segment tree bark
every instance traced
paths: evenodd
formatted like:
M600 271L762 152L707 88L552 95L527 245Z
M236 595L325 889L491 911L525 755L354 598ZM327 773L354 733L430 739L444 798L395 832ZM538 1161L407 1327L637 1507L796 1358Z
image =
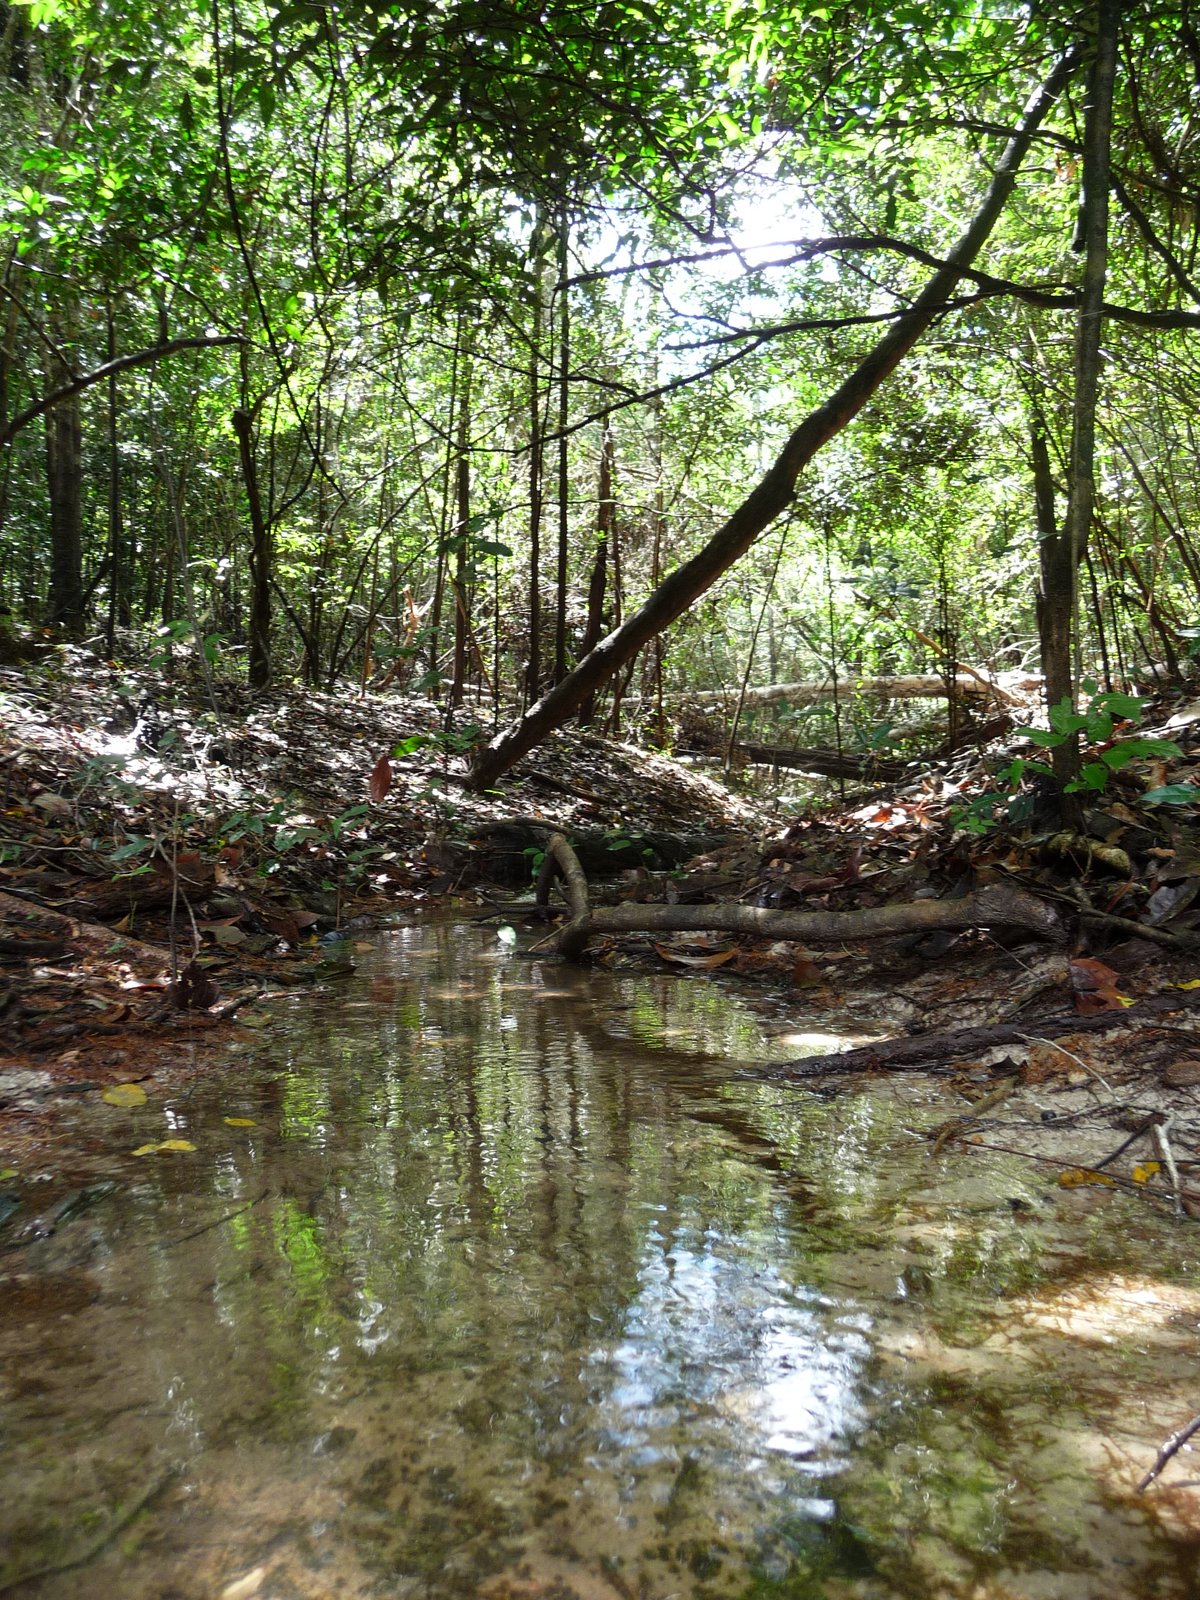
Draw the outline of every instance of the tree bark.
M458 343L462 368L459 386L456 437L456 525L453 543L454 561L451 582L454 604L454 634L452 680L450 691L450 706L461 706L465 697L470 619L468 581L471 510L470 413L472 394L472 349L468 322L464 315L460 320Z
M1047 538L1039 525L1042 576L1038 615L1047 702L1051 708L1066 700L1073 710L1075 703L1073 648L1078 601L1078 572L1087 549L1093 517L1096 410L1100 374L1104 292L1107 268L1112 107L1120 7L1116 0L1097 0L1091 12L1096 34L1085 126L1080 233L1086 254L1076 334L1074 416L1065 526L1061 532ZM1060 789L1078 776L1081 763L1078 736L1065 738L1050 754ZM1064 820L1073 797L1064 796Z
M1015 185L1016 174L1036 132L1075 68L1074 52L1060 60L1027 105L1020 127L1006 146L980 209L941 269L936 272L910 308L879 341L829 399L800 423L765 476L702 550L668 575L635 613L517 721L479 750L468 779L475 789L485 789L552 730L562 725L586 697L703 594L755 541L792 500L798 476L820 449L848 425L929 327L943 313L947 299L992 232Z
M234 410L232 421L237 440L251 523L249 647L248 680L253 689L263 689L269 685L271 677L271 649L270 638L272 614L271 589L272 552L270 530L264 514L253 444L251 414L243 408Z
M569 394L571 328L570 321L569 261L570 221L564 206L558 225L558 322L557 429L558 433L557 464L557 539L555 641L553 681L557 685L567 674L567 631L569 600Z
M531 245L531 270L533 294L528 377L529 435L529 540L528 607L529 649L525 680L525 697L527 701L537 700L541 681L541 608L540 581L544 437L541 386L541 348L544 314L544 270L546 238L544 221L540 213L535 220Z
M589 581L587 620L580 654L585 658L601 639L607 584L609 549L615 527L616 505L613 493L615 449L612 431L606 427L602 436L598 474L597 507L593 565ZM579 708L578 719L581 726L590 726L594 715L596 691L592 690L586 694Z
M965 930L983 927L1012 929L1052 941L1064 939L1064 928L1056 912L1046 903L1020 889L997 883L955 900L925 900L842 912L775 910L738 904L653 906L630 902L575 914L557 939L559 951L567 959L578 960L593 936L633 932L718 931L764 939L816 944L887 937L936 930Z
M51 557L50 620L74 636L83 630L85 608L82 572L82 433L78 396L72 393L46 412L46 465L50 515ZM49 378L54 386L71 376L57 354L51 360ZM68 336L57 342L60 349L71 342Z

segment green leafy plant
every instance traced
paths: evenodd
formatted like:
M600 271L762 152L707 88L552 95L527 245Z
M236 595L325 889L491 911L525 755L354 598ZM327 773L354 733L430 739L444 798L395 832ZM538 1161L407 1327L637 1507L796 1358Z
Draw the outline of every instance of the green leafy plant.
M1078 777L1064 786L1067 793L1104 794L1113 775L1133 760L1180 755L1180 747L1171 740L1118 731L1123 725L1138 726L1146 703L1143 698L1112 691L1099 691L1095 682L1086 679L1082 687L1090 699L1085 709L1076 712L1066 697L1048 710L1049 729L1025 728L1016 733L1042 749L1055 750L1072 738L1083 738L1087 755ZM1027 777L1054 778L1049 764L1017 756L997 772L998 792L978 795L965 804L951 808L951 824L964 832L987 833L1000 822L1021 823L1031 815L1035 796L1022 790ZM1191 804L1200 799L1200 790L1189 784L1173 784L1151 789L1141 797L1144 804Z
M1113 774L1135 759L1181 755L1180 747L1171 740L1133 735L1115 736L1119 723L1139 724L1146 703L1143 698L1112 691L1099 692L1095 681L1085 680L1083 690L1092 697L1085 710L1075 711L1067 696L1049 710L1050 729L1018 729L1019 734L1044 749L1056 749L1082 734L1087 748L1094 752L1093 758L1084 762L1079 777L1065 785L1066 792L1104 793ZM1048 767L1026 761L1016 776L1018 783L1025 771L1048 773ZM1187 787L1175 785L1170 789Z

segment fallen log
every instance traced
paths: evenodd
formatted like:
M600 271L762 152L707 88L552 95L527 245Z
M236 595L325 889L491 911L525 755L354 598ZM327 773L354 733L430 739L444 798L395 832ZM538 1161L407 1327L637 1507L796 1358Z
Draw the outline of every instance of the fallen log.
M884 783L898 782L906 776L908 768L904 762L875 755L860 755L808 748L795 748L738 742L733 747L733 753L751 763L823 776L842 777Z
M857 678L850 674L842 678L747 687L741 694L731 690L692 691L677 697L681 702L701 708L731 706L739 701L746 706L767 704L779 701L797 704L855 696L866 696L884 699L908 699L946 696L948 686L946 678L938 674L908 674L897 676ZM1002 683L974 670L960 670L949 684L954 693L961 696L992 698L1004 704L1011 704L1015 697L1013 691L1033 691L1041 686L1041 676L1021 675Z
M538 878L538 904L547 909L551 884L557 875L565 878L571 920L558 935L557 948L566 959L578 962L591 939L599 935L633 932L714 931L814 944L878 938L934 930L963 930L980 927L1014 929L1057 942L1065 936L1063 926L1055 910L1026 891L1004 884L994 884L957 899L921 901L845 912L808 912L759 908L736 903L658 906L630 903L590 911L586 879L573 849L561 833L551 834Z
M971 1058L992 1047L1029 1042L1030 1037L1051 1038L1153 1024L1153 1018L1176 1011L1200 1008L1200 991L1171 990L1148 998L1131 1007L1086 1015L1071 1015L902 1036L847 1050L777 1063L756 1063L746 1069L775 1078L798 1081L833 1074L848 1074L884 1070L900 1070L950 1060Z
M25 900L0 890L0 922L22 933L47 935L61 942L63 950L73 950L107 964L120 963L128 966L144 978L162 977L170 969L171 959L169 950L140 940L102 924L76 918L38 902Z

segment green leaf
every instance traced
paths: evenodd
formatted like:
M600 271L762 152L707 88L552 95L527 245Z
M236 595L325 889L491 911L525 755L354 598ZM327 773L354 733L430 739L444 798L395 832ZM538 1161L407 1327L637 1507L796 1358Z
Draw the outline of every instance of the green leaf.
M1091 762L1084 765L1078 778L1065 785L1065 792L1098 792L1105 790L1110 774L1109 768L1101 762Z
M1065 697L1049 710L1049 719L1052 729L1065 737L1086 728L1088 724L1088 718L1072 709L1069 700Z
M1118 770L1130 761L1138 758L1179 756L1183 753L1175 742L1165 739L1136 737L1118 741L1101 753L1101 759L1113 770Z
M1093 705L1104 707L1118 718L1128 720L1140 720L1146 702L1144 698L1116 692L1107 692L1097 696Z
M1141 798L1144 804L1155 805L1183 805L1195 803L1200 800L1200 788L1190 784L1178 783L1158 787L1143 794Z

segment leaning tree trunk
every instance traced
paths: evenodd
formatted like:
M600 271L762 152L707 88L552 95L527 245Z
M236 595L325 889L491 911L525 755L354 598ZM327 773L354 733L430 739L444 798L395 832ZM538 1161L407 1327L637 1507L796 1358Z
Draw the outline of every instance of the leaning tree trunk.
M791 502L799 474L825 444L848 425L934 321L945 311L947 299L990 235L1014 187L1017 171L1035 134L1073 70L1076 58L1073 52L1059 61L1027 106L1020 125L1003 152L981 207L947 260L908 309L835 392L794 430L772 467L705 547L663 580L635 614L597 646L579 665L514 723L480 750L470 768L469 783L484 790L566 718L646 643L676 619L732 565Z

